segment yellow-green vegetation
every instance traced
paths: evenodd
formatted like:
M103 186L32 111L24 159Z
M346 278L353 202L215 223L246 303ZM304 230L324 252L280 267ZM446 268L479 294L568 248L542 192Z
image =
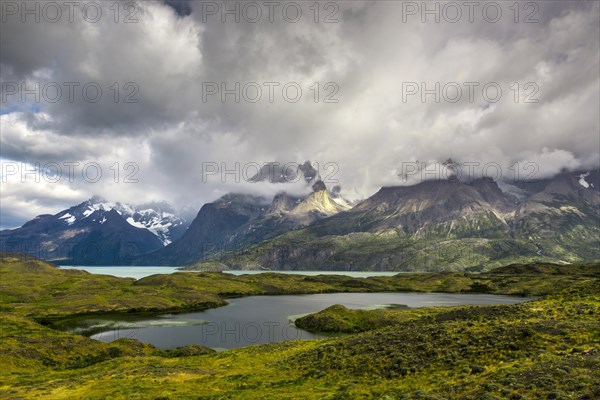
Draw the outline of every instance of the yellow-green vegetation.
M447 307L436 307L412 309L401 309L404 307L396 307L391 309L357 310L349 309L342 305L336 304L325 309L319 312L298 318L294 322L297 327L308 331L324 333L357 333L384 327L405 322L409 320L435 314L447 312Z
M204 309L226 304L222 299L210 291L200 291L181 286L174 288L145 285L137 285L134 279L91 274L81 270L63 270L36 259L23 259L16 257L1 256L0 265L0 310L37 318L55 315L68 315L80 313L94 313L114 311L144 311L194 309Z
M413 274L387 278L316 277L260 275L236 277L216 273L155 276L136 281L56 270L38 261L6 258L2 263L2 330L0 338L0 398L92 399L127 398L160 399L364 399L592 399L600 397L600 276L597 266L514 265L486 274ZM215 353L197 345L165 352L133 340L121 340L106 344L80 336L51 329L32 321L38 311L45 315L104 310L121 310L124 304L143 309L159 300L142 298L151 292L167 306L195 304L187 296L208 296L218 302L227 295L312 292L342 290L350 291L407 290L422 290L546 294L534 301L510 305L423 309L392 309L355 312L334 308L334 323L346 319L347 328L363 332L330 339L276 343ZM67 302L52 304L54 289L60 286L67 297L76 296L69 284L78 284L79 306L69 310ZM86 310L85 305L92 304L97 297L103 306ZM140 299L133 295L123 304L119 296L136 292ZM85 280L96 284L85 291ZM112 297L103 298L104 287ZM332 329L326 319L321 326ZM176 297L180 289L185 296Z
M37 318L78 314L116 312L148 312L198 310L225 305L225 298L253 295L267 295L345 292L417 292L482 293L536 296L554 292L562 288L566 288L600 274L600 263L581 265L533 264L528 265L516 264L479 274L458 272L424 273L409 273L386 277L355 278L337 275L325 275L311 276L270 273L236 276L219 272L183 272L165 275L154 275L138 280L91 274L84 271L59 269L39 260L0 255L0 310Z

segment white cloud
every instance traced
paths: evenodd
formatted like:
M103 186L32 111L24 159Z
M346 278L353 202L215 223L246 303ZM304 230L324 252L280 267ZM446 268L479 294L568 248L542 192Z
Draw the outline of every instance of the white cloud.
M537 162L540 175L549 176L563 169L596 168L599 161L599 4L595 2L541 2L537 24L514 23L507 7L501 22L422 23L416 17L402 23L402 2L341 2L336 24L315 24L309 14L299 22L222 23L215 17L203 23L200 2L191 2L192 15L181 17L159 1L143 1L137 24L115 24L106 18L99 23L25 24L13 21L2 25L2 82L21 80L99 82L106 94L98 104L81 101L37 104L41 110L13 98L2 106L21 111L0 116L3 159L30 162L95 161L107 166L135 162L139 167L137 185L105 181L92 186L80 181L51 190L28 187L2 196L3 205L10 202L10 213L29 219L39 210L30 204L46 204L55 211L72 201L96 193L118 202L163 199L197 207L227 191L247 191L268 196L281 188L256 184L238 184L230 178L224 182L202 181L202 162L239 163L277 161L335 163L344 195L354 198L368 196L381 185L402 184L394 174L403 162L418 161L441 162L449 158L460 162L498 163L505 171L516 162ZM264 88L264 82L293 82L298 82L304 91L299 103L284 102L278 87L274 102L223 102L216 95L203 102L203 82L257 83ZM463 98L455 103L411 96L403 102L402 89L404 82L426 83L428 88L456 81L463 89ZM138 104L113 103L109 85L131 81L139 85ZM328 92L322 85L334 81L339 87L336 104L314 103L310 86L320 81L320 99ZM480 95L482 85L494 81L503 89L501 101L491 104ZM523 103L524 97L535 90L523 86L530 81L537 85L536 103ZM479 82L474 101L469 101L465 82ZM515 82L519 83L519 103L513 100Z

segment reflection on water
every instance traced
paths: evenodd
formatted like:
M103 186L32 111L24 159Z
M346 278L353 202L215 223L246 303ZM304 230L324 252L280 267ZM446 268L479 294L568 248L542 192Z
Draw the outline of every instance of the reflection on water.
M316 312L335 304L341 304L352 309L364 309L388 306L400 307L404 306L413 307L501 304L511 304L526 301L531 299L519 297L472 294L408 293L334 293L326 294L268 296L253 296L231 300L229 305L200 312L144 317L133 315L114 317L99 317L79 318L70 325L69 330L76 329L106 343L122 337L132 337L160 348L167 349L192 344L199 344L218 349L226 349L287 340L305 340L325 337L296 328L293 323L294 318Z
M150 317L138 317L134 315L130 317L123 315L114 315L116 316L96 317L80 318L73 324L67 326L69 327L65 329L72 333L76 333L84 335L92 335L96 333L101 333L109 331L119 331L138 330L141 328L155 328L171 326L176 327L191 326L195 326L208 323L209 321L194 318L177 320L171 318L171 315L165 315ZM129 338L131 335L127 335Z

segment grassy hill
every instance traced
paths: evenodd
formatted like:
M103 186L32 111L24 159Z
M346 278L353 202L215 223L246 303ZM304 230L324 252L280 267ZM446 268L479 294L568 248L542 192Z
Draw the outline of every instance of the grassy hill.
M454 399L591 399L600 397L600 268L599 264L575 266L545 265L512 265L483 274L416 274L360 279L336 276L278 276L271 274L238 277L215 273L183 273L149 277L138 281L60 270L39 261L5 257L0 264L2 279L0 353L0 398L96 399L119 398L168 399ZM357 311L334 307L319 313L321 318L318 330L356 332L339 337L312 341L295 341L255 346L216 353L197 345L166 352L127 338L107 344L73 334L60 332L35 322L32 318L52 314L71 315L85 311L187 307L204 299L203 307L220 304L226 296L261 293L401 290L509 293L531 292L543 296L533 301L511 305ZM68 300L78 298L78 304L70 308Z
M254 275L235 276L219 272L184 272L165 275L152 275L139 280L92 274L77 270L63 270L36 259L23 259L11 256L1 256L0 261L0 310L37 318L78 314L117 312L155 312L201 310L227 304L225 298L255 295L303 294L341 292L382 292L389 291L412 292L485 293L533 296L542 295L586 281L600 274L600 263L582 265L534 264L530 265L516 264L481 274L458 272L424 273L409 273L386 277L357 278L335 275L304 276L269 273Z

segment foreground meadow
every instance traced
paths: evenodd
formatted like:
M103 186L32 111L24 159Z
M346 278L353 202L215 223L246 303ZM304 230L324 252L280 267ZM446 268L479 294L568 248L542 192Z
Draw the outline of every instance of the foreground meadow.
M592 399L600 397L600 265L561 266L549 265L513 265L477 275L460 273L420 274L371 278L281 276L271 274L237 277L216 273L183 273L151 276L138 281L57 269L38 260L7 256L1 262L0 396L4 398L95 399L139 398L148 399L356 399ZM316 341L291 341L218 352L197 345L164 351L128 338L106 343L51 328L56 317L131 310L152 312L209 308L225 304L228 297L256 294L312 293L342 291L413 291L471 292L536 295L536 300L515 305L473 306L355 311L337 305L297 321L303 329L341 333L345 335Z

